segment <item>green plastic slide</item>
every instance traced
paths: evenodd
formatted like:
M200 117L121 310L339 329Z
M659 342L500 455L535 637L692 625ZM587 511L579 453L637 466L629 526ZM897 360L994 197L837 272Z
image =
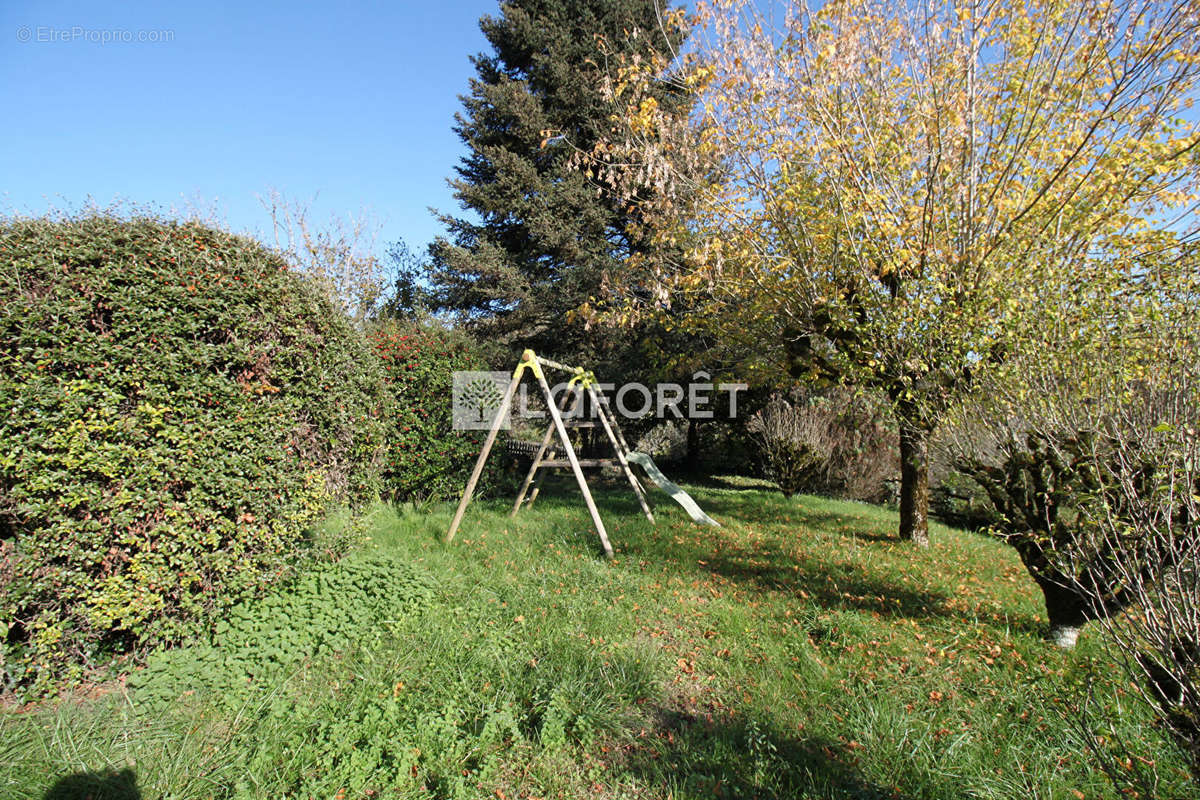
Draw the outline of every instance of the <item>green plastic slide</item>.
M678 504L684 508L692 519L699 523L720 527L720 524L706 514L690 496L680 487L668 479L658 468L650 457L646 454L638 452L629 452L628 461L641 467L653 482L660 488L669 494Z

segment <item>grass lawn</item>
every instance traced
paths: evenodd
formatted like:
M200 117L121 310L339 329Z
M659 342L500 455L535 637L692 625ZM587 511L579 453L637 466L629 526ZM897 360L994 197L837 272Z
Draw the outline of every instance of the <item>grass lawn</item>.
M1065 720L1079 709L1088 672L1100 674L1094 701L1108 706L1116 731L1158 764L1162 796L1186 796L1181 769L1109 668L1093 632L1085 632L1075 653L1062 653L1042 642L1040 595L1011 551L987 538L934 526L932 549L921 553L895 540L895 514L868 506L745 488L695 488L694 497L724 528L696 527L663 493L656 493L658 526L645 522L627 488L597 494L618 557L603 561L578 493L565 486L544 492L535 508L510 521L507 500L474 503L453 546L440 544L452 508L401 512L379 509L365 551L226 620L216 639L163 654L129 680L0 717L0 798L97 798L576 798L1092 798L1117 796Z

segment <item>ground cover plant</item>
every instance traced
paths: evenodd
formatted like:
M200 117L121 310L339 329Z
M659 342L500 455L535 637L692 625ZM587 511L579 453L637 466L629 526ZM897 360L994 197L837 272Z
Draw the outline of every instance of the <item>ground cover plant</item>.
M1009 547L985 537L939 527L932 550L917 553L894 538L895 514L872 506L801 496L787 500L767 484L723 479L724 488L688 488L724 528L696 527L664 500L651 527L624 489L596 492L618 553L610 564L598 556L579 497L563 484L547 486L534 510L511 520L502 500L475 503L453 548L440 543L452 509L378 511L366 550L347 564L328 603L310 603L313 584L229 621L236 652L272 651L315 630L342 632L324 653L305 647L263 681L246 681L246 660L232 657L230 674L194 682L195 661L220 673L209 642L172 652L129 680L0 716L0 798L37 797L61 781L134 785L142 797L743 798L1099 798L1120 796L1087 756L1071 715L1084 694L1105 706L1108 729L1091 734L1131 746L1155 767L1158 797L1187 796L1186 771L1131 697L1132 689L1086 629L1073 653L1047 646L1038 591ZM326 616L281 611L299 605Z

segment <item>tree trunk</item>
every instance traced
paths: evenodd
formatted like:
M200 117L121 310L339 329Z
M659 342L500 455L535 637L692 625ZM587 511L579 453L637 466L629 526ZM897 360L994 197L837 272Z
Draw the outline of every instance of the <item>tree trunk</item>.
M700 461L700 447L699 424L695 419L689 419L686 434L685 470L688 474L695 475L699 474L701 468Z
M1061 648L1068 649L1073 648L1082 627L1090 619L1095 618L1083 598L1073 591L1051 579L1034 575L1043 593L1050 627L1049 637L1052 642Z
M921 547L929 547L928 517L929 501L928 462L927 447L928 431L901 419L900 428L901 481L900 494L900 538L911 541Z

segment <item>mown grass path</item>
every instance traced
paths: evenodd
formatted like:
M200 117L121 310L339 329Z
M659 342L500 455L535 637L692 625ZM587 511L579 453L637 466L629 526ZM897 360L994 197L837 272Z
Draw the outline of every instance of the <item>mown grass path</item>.
M439 543L451 510L379 512L363 558L407 566L386 572L396 582L416 573L420 591L399 587L406 600L388 607L376 585L359 605L352 586L371 579L363 567L329 581L339 594L320 630L331 646L267 669L255 667L263 641L288 642L289 618L258 620L252 636L229 632L214 646L184 648L126 687L4 716L0 725L0 797L42 797L58 779L130 769L141 798L263 797L718 798L1087 798L1115 796L1065 720L1078 709L1087 673L1098 673L1097 697L1111 708L1117 731L1158 762L1165 796L1186 791L1152 727L1128 700L1090 632L1073 654L1043 644L1038 592L1012 553L994 540L934 526L932 549L920 552L894 539L895 515L870 506L805 497L789 500L761 489L687 487L723 528L698 527L660 495L657 527L647 524L627 490L597 493L617 553L614 563L601 559L582 504L569 488L546 491L534 510L510 521L504 500L474 504L453 547ZM189 659L217 672L236 668L235 679L188 667Z

